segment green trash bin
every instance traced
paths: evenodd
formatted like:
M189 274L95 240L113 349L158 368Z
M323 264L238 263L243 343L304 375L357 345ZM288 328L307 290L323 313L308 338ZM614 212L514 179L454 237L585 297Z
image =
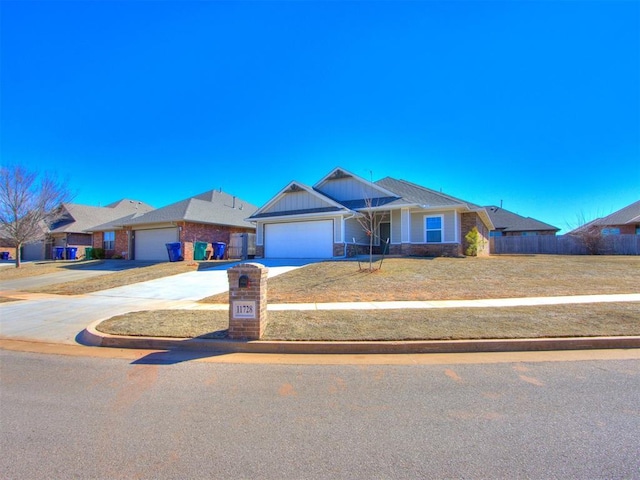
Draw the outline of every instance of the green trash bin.
M205 242L201 242L197 241L195 242L194 243L194 260L206 260L206 249L209 243Z
M91 247L86 247L85 250L85 259L88 260L93 259L93 248Z

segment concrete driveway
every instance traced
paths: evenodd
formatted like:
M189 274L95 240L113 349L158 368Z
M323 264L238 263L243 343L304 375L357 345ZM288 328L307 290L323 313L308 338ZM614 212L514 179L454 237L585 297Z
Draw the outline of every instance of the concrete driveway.
M79 296L45 295L33 295L27 300L0 303L0 336L7 338L59 343L76 343L76 337L85 327L94 322L133 311L183 308L188 305L193 307L196 300L228 290L227 269L236 264L227 264L222 266L200 271L190 272ZM272 260L260 259L259 262L269 268L269 277L273 277L319 260ZM3 282L2 289L8 290Z
M195 301L209 296L228 291L228 285L227 270L240 262L232 264L227 264L217 267L165 277L149 281L101 291L89 294L90 296L103 297L132 298L166 300L188 300ZM268 277L270 278L318 261L311 259L261 259L257 262L269 268Z

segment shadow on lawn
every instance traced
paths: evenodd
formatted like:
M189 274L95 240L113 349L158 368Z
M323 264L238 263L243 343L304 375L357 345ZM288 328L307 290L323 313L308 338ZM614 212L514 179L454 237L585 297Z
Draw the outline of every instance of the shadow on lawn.
M85 261L72 261L76 263L70 263L60 266L60 268L68 270L108 271L122 271L137 268L152 266L163 262L151 261L119 260L89 260Z

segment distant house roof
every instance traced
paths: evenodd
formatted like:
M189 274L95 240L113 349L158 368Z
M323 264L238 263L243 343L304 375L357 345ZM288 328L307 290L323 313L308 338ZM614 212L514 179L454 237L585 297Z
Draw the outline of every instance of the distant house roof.
M633 224L640 223L640 200L639 200L609 215L590 222L591 225L606 226Z
M50 233L86 233L92 231L96 225L106 223L120 218L150 211L154 207L136 200L123 199L103 207L90 206L72 203L67 203L62 205L62 217L49 227Z
M559 228L553 226L529 217L524 217L500 207L494 206L486 206L485 208L489 215L494 225L496 230L507 232L526 231L548 231L552 230L556 232L560 230Z
M253 224L244 220L257 210L256 206L229 194L218 190L212 190L187 199L147 212L142 215L125 217L105 225L100 225L97 231L103 230L110 227L135 226L147 224L152 224L172 222L188 222L254 228Z

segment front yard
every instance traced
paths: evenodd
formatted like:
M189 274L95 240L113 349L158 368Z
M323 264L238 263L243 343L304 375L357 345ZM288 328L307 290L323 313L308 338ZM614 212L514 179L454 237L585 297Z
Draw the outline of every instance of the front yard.
M357 301L465 299L624 293L639 293L638 276L640 257L503 256L486 258L386 259L381 270L373 273L359 271L357 263L346 261L317 263L268 280L268 303L295 303ZM583 336L640 335L640 302L523 307L402 310L270 311L264 340L315 340L324 341L481 339L486 338L529 338ZM98 330L111 334L147 336L223 338L228 324L228 311L164 310L134 313L112 318L99 325ZM228 303L227 293L203 299L208 303Z
M359 270L356 261L338 261L317 263L268 280L268 303L318 303L337 302L439 300L526 297L592 294L640 293L640 256L504 256L456 258L385 258L381 270L371 273ZM201 300L206 303L228 303L228 294L221 294Z

